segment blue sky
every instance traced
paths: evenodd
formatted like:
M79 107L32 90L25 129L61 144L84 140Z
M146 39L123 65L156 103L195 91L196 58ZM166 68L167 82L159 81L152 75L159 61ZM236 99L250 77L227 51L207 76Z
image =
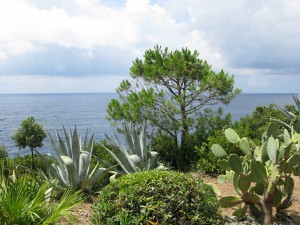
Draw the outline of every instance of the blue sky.
M197 0L152 0L25 0L0 0L0 93L42 93L95 92L114 92L121 81L129 78L129 69L134 59L143 56L144 52L158 44L172 50L184 47L199 51L201 59L207 60L216 73L222 69L235 76L236 86L246 93L286 93L299 92L300 76L300 1L294 0Z

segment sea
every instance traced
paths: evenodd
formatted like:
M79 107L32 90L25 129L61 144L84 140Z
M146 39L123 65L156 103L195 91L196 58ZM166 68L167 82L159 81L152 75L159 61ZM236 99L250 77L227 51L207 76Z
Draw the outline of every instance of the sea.
M55 138L55 130L62 134L62 130L63 126L68 129L76 126L83 139L87 128L90 134L94 132L95 142L105 138L105 134L111 137L115 129L106 118L107 116L106 109L111 99L118 98L117 93L99 93L79 94L0 94L0 145L5 145L9 153L9 157L13 157L30 153L29 149L21 150L16 147L11 137L17 130L23 120L30 116L34 116L37 121ZM224 105L212 106L211 108L215 109L222 106L224 113L231 113L233 121L238 120L247 114L251 114L257 106L267 106L272 103L282 106L294 103L292 94L240 94L233 99L229 105ZM44 142L44 146L37 150L45 154L50 153L54 153L47 137Z

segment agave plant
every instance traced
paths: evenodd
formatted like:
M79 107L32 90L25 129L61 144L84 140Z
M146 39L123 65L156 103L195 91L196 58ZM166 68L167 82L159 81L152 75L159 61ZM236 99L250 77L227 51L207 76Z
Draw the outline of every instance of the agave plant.
M110 149L103 145L103 146L115 160L122 169L123 170L118 172L127 174L141 171L154 169L154 163L157 157L158 153L150 150L150 146L146 142L146 124L144 121L140 134L137 130L132 123L124 124L123 132L125 141L126 141L128 148L125 147L118 138L114 132L114 141L106 135Z
M272 118L271 120L281 124L290 129L293 134L295 132L300 133L300 120L299 116L298 116L287 110L276 105L277 109L278 109L290 120L290 124L287 124L280 120L279 120ZM297 108L297 111L300 112L300 94L296 95L296 94L291 95L293 96L294 102Z
M58 142L58 146L54 141L51 135L48 133L51 143L58 157L54 161L54 162L37 151L36 151L38 155L47 166L49 169L51 174L58 179L58 180L63 187L69 187L74 189L78 189L85 190L89 185L93 185L100 177L108 173L109 169L103 168L98 168L98 164L90 173L90 167L92 154L93 144L93 133L88 141L88 129L86 133L83 147L81 144L81 139L77 132L76 126L73 132L70 129L70 138L64 127L63 128L65 139L65 144L58 132L56 131Z

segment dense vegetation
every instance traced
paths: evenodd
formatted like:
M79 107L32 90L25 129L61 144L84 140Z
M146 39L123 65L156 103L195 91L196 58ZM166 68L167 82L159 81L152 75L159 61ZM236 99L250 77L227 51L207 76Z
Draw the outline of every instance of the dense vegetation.
M157 46L152 50L145 51L144 60L136 59L130 70L133 81L123 81L117 91L120 99L111 101L107 110L109 119L116 124L125 141L120 141L118 135L94 142L93 134L89 137L87 132L83 141L75 128L68 133L64 128L62 134L57 133L57 141L48 134L56 156L42 155L36 148L42 147L46 135L41 124L37 123L32 116L24 120L12 138L20 149L30 148L32 154L12 159L8 158L8 150L0 144L0 224L54 224L64 215L74 222L71 209L82 202L87 196L89 200L95 199L93 222L97 224L223 224L219 206L226 207L238 206L233 215L241 217L248 213L256 216L261 223L268 224L285 208L289 206L294 187L293 176L300 176L300 99L293 95L296 104L281 108L275 105L257 107L253 112L237 121L231 121L231 114L224 115L221 108L215 111L209 109L209 105L220 103L227 104L240 91L233 88L234 78L223 72L214 73L206 62L198 58L199 54L185 49L170 52ZM218 175L220 181L232 181L238 196L229 196L218 199L212 190L218 191L214 185L207 185L202 181L172 170L190 171L197 170L203 173ZM274 215L273 208L277 209Z
M94 211L93 224L145 224L146 221L151 224L222 224L222 219L216 197L211 187L201 181L181 173L170 171L165 171L151 170L153 171L130 174L120 178L114 181L109 185L101 190L97 201L94 207Z

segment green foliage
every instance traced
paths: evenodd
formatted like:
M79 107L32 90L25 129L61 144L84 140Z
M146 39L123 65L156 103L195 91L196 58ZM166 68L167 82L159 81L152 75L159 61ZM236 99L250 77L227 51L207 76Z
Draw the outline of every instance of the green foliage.
M214 111L210 109L205 109L201 112L197 113L197 118L194 130L187 138L188 142L186 147L190 149L185 154L189 154L190 162L184 166L184 170L188 171L188 170L196 168L204 172L210 173L214 173L216 171L217 167L214 160L211 164L207 159L210 160L211 157L215 158L206 145L206 139L210 136L217 130L221 129L225 126L230 124L231 120L231 115L229 114L223 116L223 111L220 107L218 110ZM176 144L174 140L171 136L164 132L158 130L151 139L151 145L153 149L159 153L159 158L162 163L169 164L172 168L176 167L174 163L174 152L176 149Z
M0 160L3 159L7 158L8 156L8 152L5 146L0 145Z
M216 73L211 70L211 66L205 61L201 60L197 51L192 52L185 48L173 51L156 46L153 50L147 50L144 55L144 59L136 59L130 69L130 74L133 79L130 83L128 80L122 82L117 90L120 99L112 99L107 108L108 118L114 122L121 121L132 121L136 124L141 124L142 120L147 120L151 126L162 131L174 140L175 146L172 152L174 168L182 170L191 162L190 156L192 156L195 149L188 147L188 137L191 131L193 131L196 123L197 114L205 105L214 105L220 103L228 104L231 100L240 90L234 88L234 78L223 71Z
M51 194L52 190L47 183L40 185L31 177L27 175L18 175L15 170L7 172L11 176L7 176L0 182L0 224L12 225L17 224L24 224L28 225L39 224L54 224L64 215L72 221L76 221L71 211L74 207L82 202L82 196L78 192L74 193L67 191L58 204L51 202ZM7 166L4 168L10 170Z
M241 136L250 138L257 146L260 143L261 137L268 127L269 122L271 118L276 118L285 122L288 123L289 119L284 116L277 108L275 105L272 104L268 106L259 106L253 111L251 115L247 115L243 117L239 120L232 123L228 120L225 119L224 123L220 123L225 126L223 128L230 127L233 129ZM196 147L197 153L207 157L205 159L199 158L197 168L205 172L210 173L221 173L224 171L218 167L216 163L216 158L210 150L210 146L217 144L221 145L227 154L235 154L240 155L244 154L244 148L239 144L228 142L225 136L225 129L224 131L220 125L219 127L214 130L205 138L207 140L201 143ZM294 113L297 113L293 105L286 105L284 108ZM278 132L283 128L283 126L279 126ZM244 145L244 140L241 138L241 144Z
M234 187L239 197L229 196L225 196L220 199L220 205L223 207L230 207L239 206L233 214L240 217L244 216L247 211L248 207L252 208L257 207L257 210L262 217L262 224L271 224L272 220L272 207L276 208L276 215L282 210L288 207L288 203L291 198L294 186L294 182L291 174L298 175L298 169L300 166L300 153L299 142L300 134L295 133L291 138L286 129L282 135L277 135L278 129L275 124L270 124L267 131L263 135L261 145L256 146L254 142L247 138L241 138L233 129L229 128L225 130L225 136L229 142L239 145L245 155L241 156L234 154L224 154L223 148L215 143L212 147L212 152L221 160L217 163L221 166L220 162L222 162L223 168L227 170L226 176L221 175L219 180L232 179Z
M125 140L127 144L127 148L123 145L114 133L114 142L110 137L106 136L110 149L103 145L103 146L114 159L118 164L123 171L116 171L119 173L123 173L127 174L132 173L148 170L154 169L156 165L157 152L151 151L151 147L146 142L147 137L146 132L146 122L144 122L140 132L136 129L132 123L128 124L124 124L123 132Z
M88 186L94 183L102 176L108 173L109 170L105 168L99 168L95 167L90 173L90 167L92 154L93 144L93 133L88 141L88 129L86 133L83 146L81 144L81 137L78 135L76 126L72 134L71 129L69 136L63 127L64 132L65 144L57 131L56 133L58 141L58 146L54 141L50 134L48 134L52 145L58 157L56 159L52 164L52 159L49 159L37 151L36 152L48 168L53 176L58 179L61 185L66 188L69 188L85 190Z
M210 186L185 174L171 171L165 171L153 170L144 172L127 175L120 178L112 182L108 186L101 190L97 201L93 208L94 212L93 219L93 224L175 224L222 224L222 219L216 198ZM126 223L122 223L122 219L126 221Z
M15 143L18 148L22 149L26 149L24 148L29 147L31 151L32 161L32 166L33 170L35 168L34 161L33 150L36 148L42 147L43 145L43 140L45 139L46 135L41 124L38 124L33 116L31 116L26 119L22 121L21 126L12 137L12 139Z

